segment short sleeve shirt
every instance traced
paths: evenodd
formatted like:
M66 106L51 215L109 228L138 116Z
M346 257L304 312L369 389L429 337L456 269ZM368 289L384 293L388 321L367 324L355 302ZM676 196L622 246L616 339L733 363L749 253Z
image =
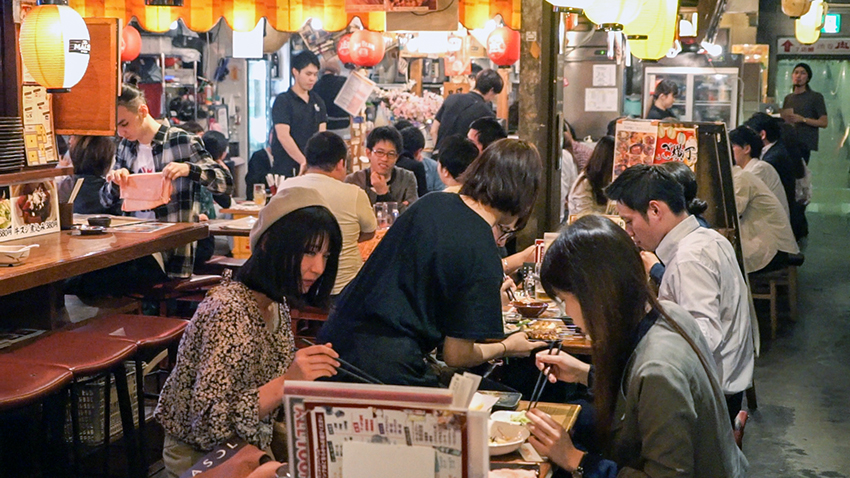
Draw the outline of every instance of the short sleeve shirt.
M343 292L319 335L321 342L330 342L341 357L387 384L437 386L437 379L425 361L425 356L447 337L471 340L503 338L499 289L503 275L497 246L490 226L455 194L429 194L414 204L400 216L381 241L356 277Z
M483 97L475 92L460 94L453 94L448 97L435 115L435 119L440 122L436 147L438 151L447 137L456 134L467 136L470 124L477 119L485 117L494 117L495 115L489 102L484 101Z
M290 134L299 149L303 152L309 139L319 131L319 125L327 122L327 114L324 102L315 92L309 91L309 101L306 102L291 89L277 96L272 108L272 119L274 125L285 124L290 126ZM290 177L296 176L300 170L300 166L285 150L275 134L272 143L272 151L274 158L274 163L272 167L272 173Z
M806 118L817 119L827 114L825 103L822 94L811 90L807 90L802 93L793 93L786 96L783 103L783 109L793 109L794 113L802 116ZM798 123L794 125L797 132L798 140L807 146L810 151L818 151L819 134L818 127L807 125L803 123Z

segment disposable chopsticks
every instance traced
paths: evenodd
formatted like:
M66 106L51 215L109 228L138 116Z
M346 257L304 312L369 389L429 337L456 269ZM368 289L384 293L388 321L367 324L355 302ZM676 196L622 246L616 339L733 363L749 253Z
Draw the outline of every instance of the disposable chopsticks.
M339 362L341 366L337 370L344 373L365 383L378 384L382 384L384 383L355 366L338 357L334 359ZM311 346L317 345L309 340L302 337L299 339Z
M534 408L538 403L548 380L551 368L551 365L547 365L541 372L536 383L533 391L530 397L529 403L527 410ZM557 344L557 350L556 355L560 353L562 347L562 343L559 339L551 343L547 354L551 356L554 349Z

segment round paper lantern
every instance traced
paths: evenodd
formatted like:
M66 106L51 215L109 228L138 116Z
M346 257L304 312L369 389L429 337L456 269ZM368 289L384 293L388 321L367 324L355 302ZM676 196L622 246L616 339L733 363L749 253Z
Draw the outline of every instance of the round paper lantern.
M36 82L54 92L66 91L79 82L85 73L89 62L90 46L90 36L86 25L81 16L70 7L61 5L42 5L34 8L27 14L21 26L19 43L23 63Z
M824 16L827 11L827 4L822 0L814 0L808 12L800 18L795 21L795 36L798 41L803 44L813 44L819 39L822 26L823 28Z
M794 19L800 18L807 13L810 9L812 1L810 0L782 0L781 5L783 13Z
M596 0L584 8L584 15L591 21L606 30L622 30L624 25L628 24L634 20L640 12L646 0Z
M141 36L137 29L128 25L122 30L122 40L121 61L126 62L131 61L137 58L140 52L141 46Z
M674 42L677 20L678 0L647 0L638 16L631 22L624 26L624 32L627 36L631 54L638 58L645 60L657 60L667 55Z
M290 33L278 31L266 23L265 35L263 38L263 53L276 53L290 38Z
M350 52L351 62L359 66L366 67L370 67L379 64L384 57L385 49L383 35L378 32L374 32L366 30L360 30L351 34L350 45Z
M353 63L351 56L351 51L350 47L352 34L347 34L342 36L337 44L337 54L340 61L345 64Z
M520 56L520 32L506 27L501 27L496 29L488 36L487 45L487 53L489 58L495 63L500 66L509 66L516 62Z

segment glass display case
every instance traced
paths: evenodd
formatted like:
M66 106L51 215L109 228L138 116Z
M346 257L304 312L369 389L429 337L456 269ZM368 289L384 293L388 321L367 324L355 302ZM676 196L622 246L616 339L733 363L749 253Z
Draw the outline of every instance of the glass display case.
M679 93L672 109L681 121L711 122L716 121L724 122L729 130L738 126L738 68L701 68L679 67L645 67L644 110L648 109L652 100L651 95L656 84L665 78L674 81L679 87Z

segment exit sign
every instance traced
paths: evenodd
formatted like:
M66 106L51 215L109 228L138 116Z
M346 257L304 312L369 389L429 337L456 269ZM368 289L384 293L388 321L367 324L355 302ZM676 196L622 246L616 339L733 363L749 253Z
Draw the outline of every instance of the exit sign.
M829 13L825 15L823 27L821 31L827 34L835 34L840 32L841 20L841 15L836 13Z

